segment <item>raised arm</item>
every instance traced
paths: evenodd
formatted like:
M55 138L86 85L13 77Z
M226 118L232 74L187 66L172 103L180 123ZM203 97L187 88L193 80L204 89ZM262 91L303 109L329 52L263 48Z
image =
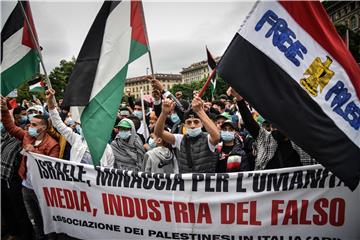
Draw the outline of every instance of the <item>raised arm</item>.
M174 145L175 143L175 136L172 134L166 131L164 131L165 123L167 117L171 111L175 104L172 100L168 99L164 99L166 100L163 100L162 109L162 111L156 123L154 131L155 135L158 136L168 143Z
M75 140L81 136L74 132L73 132L72 128L66 126L62 120L57 110L53 101L54 97L55 91L56 90L50 89L46 91L46 96L49 112L50 118L52 122L53 127L56 128L59 133L64 136L67 141L72 145L74 144Z
M239 95L235 90L230 87L227 92L228 92L228 95L232 95L233 96L237 99L237 103L238 107L246 128L254 138L257 138L260 128L256 121L254 119L250 111L246 105L245 101L242 96Z
M7 106L6 100L7 99L1 96L1 101L0 105L1 109L1 120L5 128L8 132L9 134L22 141L24 136L26 133L26 131L19 127L15 125L15 124L11 116Z
M211 144L216 145L219 143L220 139L220 135L219 131L214 123L208 116L204 110L203 107L203 102L200 97L195 97L192 102L192 108L193 110L198 116L201 120L206 130L209 134L210 136L210 140Z

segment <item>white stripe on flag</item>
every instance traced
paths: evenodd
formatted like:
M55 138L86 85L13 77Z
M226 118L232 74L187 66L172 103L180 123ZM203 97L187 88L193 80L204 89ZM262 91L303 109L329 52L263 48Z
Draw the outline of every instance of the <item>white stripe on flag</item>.
M35 84L29 86L29 90L31 90L38 87L41 88L42 88L41 83L39 82Z
M70 108L71 118L76 122L81 123L81 115L83 111L86 108L82 106L71 106Z
M360 132L351 127L348 122L341 117L341 116L334 112L331 106L332 97L326 102L325 97L326 93L340 80L344 83L352 97L348 102L354 101L357 106L360 106L355 90L347 74L340 64L298 24L278 2L260 2L247 19L245 24L241 26L240 30L238 32L240 35L265 54L271 59L291 77L301 88L300 79L308 77L304 75L304 73L312 63L316 57L320 57L322 61L326 61L326 56L329 56L333 61L330 68L335 74L321 93L319 92L317 97L310 96L346 135L360 148ZM300 66L295 66L295 64L285 57L284 53L279 50L278 47L273 45L273 34L268 38L264 37L272 26L266 21L259 31L255 31L255 27L260 20L268 10L273 11L278 17L286 20L288 27L295 33L296 37L293 41L299 40L307 49L307 53L303 55L304 59L302 60L299 56L295 57L300 60ZM287 47L290 45L285 43Z
M105 28L100 57L94 82L92 91L89 102L101 91L128 62L130 51L131 38L130 15L131 8L130 7L131 1L125 1L118 4L108 17Z
M23 28L21 28L21 29L7 39L3 44L3 60L1 66L1 72L3 72L15 64L25 56L25 55L32 49L22 44Z

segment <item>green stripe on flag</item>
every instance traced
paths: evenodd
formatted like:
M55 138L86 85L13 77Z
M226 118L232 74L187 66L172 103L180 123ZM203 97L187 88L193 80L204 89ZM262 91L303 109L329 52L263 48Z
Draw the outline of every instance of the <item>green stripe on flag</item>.
M81 116L81 124L90 152L92 156L94 165L100 165L100 160L106 147L107 142L110 138L113 127L115 123L118 107L121 101L128 68L128 64L126 64L114 78L91 100L89 104L84 110Z
M148 52L148 47L146 45L142 44L141 43L137 41L132 39L131 41L130 52L129 60L128 62L129 64L146 53Z
M30 79L34 77L38 71L38 65L39 61L35 49L31 49L24 57L12 66L1 73L1 94L4 96L8 95L12 91L20 85Z

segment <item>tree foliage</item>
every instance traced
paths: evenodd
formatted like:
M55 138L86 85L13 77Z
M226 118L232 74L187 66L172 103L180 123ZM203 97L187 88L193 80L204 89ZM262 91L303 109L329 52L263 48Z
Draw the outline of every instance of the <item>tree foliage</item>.
M65 88L68 83L71 74L75 64L76 60L74 56L70 61L65 60L61 60L59 66L54 68L49 75L49 78L51 82L53 88L56 92L56 99L58 100L62 98L63 98Z
M52 86L56 92L56 99L58 100L62 98L63 98L65 88L67 84L75 64L76 59L73 57L70 61L65 60L61 60L59 66L56 67L50 72L49 77ZM45 95L42 93L30 93L29 90L29 84L26 82L18 87L17 92L18 93L17 102L21 102L24 99L30 100L33 99L33 95L37 98L43 101L45 100ZM44 75L40 74L40 76L43 80L46 83Z
M184 100L185 99L192 99L193 97L193 91L195 90L200 91L205 84L207 78L203 78L202 80L198 81L194 81L189 83L181 84L176 84L169 90L174 94L178 91L182 91ZM217 80L216 87L214 97L216 100L221 94L225 94L227 89L229 86L225 81L218 76L217 75L216 82ZM211 100L211 88L210 83L207 88L202 97L202 99L207 100Z

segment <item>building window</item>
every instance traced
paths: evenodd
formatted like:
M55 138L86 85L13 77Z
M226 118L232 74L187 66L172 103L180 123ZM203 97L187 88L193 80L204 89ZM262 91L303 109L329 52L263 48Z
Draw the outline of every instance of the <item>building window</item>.
M354 29L358 28L358 22L356 16L352 16L350 20L350 29Z
M340 11L341 18L342 17L346 15L345 8L342 8Z

